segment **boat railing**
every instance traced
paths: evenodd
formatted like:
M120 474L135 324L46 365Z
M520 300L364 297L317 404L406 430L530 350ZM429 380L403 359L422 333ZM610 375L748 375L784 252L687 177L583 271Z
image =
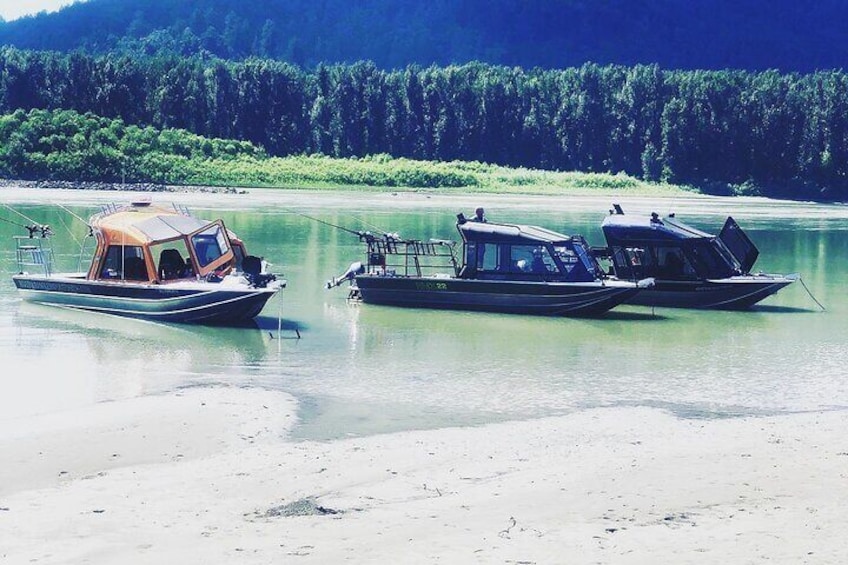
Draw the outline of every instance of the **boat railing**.
M389 234L380 237L367 234L363 237L367 245L367 268L369 272L393 273L397 275L418 277L436 274L450 268L455 276L459 269L456 251L456 242L445 240L432 239L428 241L401 239Z
M16 259L18 272L22 274L29 271L27 267L43 272L44 276L50 276L53 271L53 251L52 246L48 237L14 236L16 244Z
M151 205L152 201L148 198L141 198L135 200L128 204L111 202L100 206L100 211L91 217L90 222L93 225L104 218L125 210L136 208L143 208ZM172 209L178 214L186 216L191 216L189 209L184 205L175 203L171 203Z

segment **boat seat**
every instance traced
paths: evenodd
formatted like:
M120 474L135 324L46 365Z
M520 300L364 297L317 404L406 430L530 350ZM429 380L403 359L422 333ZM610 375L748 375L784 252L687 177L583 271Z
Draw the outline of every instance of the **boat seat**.
M149 279L144 259L140 257L126 257L124 260L124 279L128 280L145 281Z
M158 267L158 275L161 280L171 280L183 277L186 265L180 253L177 249L164 249L160 252Z

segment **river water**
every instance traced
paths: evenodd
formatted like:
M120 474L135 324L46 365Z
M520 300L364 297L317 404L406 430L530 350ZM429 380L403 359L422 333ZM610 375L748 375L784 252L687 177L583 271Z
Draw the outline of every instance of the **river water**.
M59 270L75 270L85 225L74 216L86 218L105 203L128 201L122 193L4 189L0 191L0 272L0 425L17 425L21 418L198 386L258 387L289 392L301 401L296 437L318 439L481 423L568 413L603 406L657 406L686 418L710 418L848 408L848 206L705 197L616 198L627 214L676 213L680 220L715 233L731 214L761 250L757 270L782 273L800 272L804 285L796 283L747 312L716 312L624 306L596 320L404 309L349 303L345 287L326 291L324 282L364 256L357 237L329 225L396 232L411 238L456 238L455 215L483 204L490 220L536 224L567 233L581 233L594 245L603 244L600 223L613 201L608 197L429 196L419 193L369 195L282 191L252 191L248 194L155 194L153 199L184 204L200 217L220 218L247 243L250 252L263 256L290 281L281 298L272 299L252 329L158 324L21 302L9 277L16 269L12 236L21 234L24 217L52 225Z

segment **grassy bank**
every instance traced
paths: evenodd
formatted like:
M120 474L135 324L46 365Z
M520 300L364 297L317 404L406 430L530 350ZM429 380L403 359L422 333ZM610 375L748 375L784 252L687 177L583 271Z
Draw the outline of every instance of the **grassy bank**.
M383 155L346 159L334 158L318 155L278 158L246 158L225 161L210 160L199 163L193 174L185 177L184 182L191 184L246 187L369 190L428 190L485 193L540 194L586 194L619 193L654 195L681 193L685 188L671 185L650 183L622 174L607 174L545 171L506 167L474 162L440 162L420 161ZM173 179L178 185L184 181Z
M72 182L147 183L244 188L252 187L363 190L427 190L527 194L588 194L621 193L649 195L674 194L683 191L681 187L646 182L623 174L561 172L512 168L475 162L445 162L421 161L382 155L346 159L315 155L271 157L260 147L241 141L205 138L184 130L129 126L119 120L68 111L33 110L27 113L22 111L0 117L0 176L13 179Z

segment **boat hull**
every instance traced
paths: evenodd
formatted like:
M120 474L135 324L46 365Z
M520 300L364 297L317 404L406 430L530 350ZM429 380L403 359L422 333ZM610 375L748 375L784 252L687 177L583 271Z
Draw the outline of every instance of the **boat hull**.
M627 303L656 307L740 310L748 309L797 280L800 275L792 274L790 275L761 275L739 276L723 279L692 281L679 281L656 279L654 286L630 298Z
M406 307L485 311L521 314L560 316L597 316L636 296L642 289L634 283L619 281L577 283L559 282L527 282L419 277L397 277L373 275L359 275L354 279L361 301L367 303Z
M233 324L242 323L257 316L271 297L280 289L281 285L264 288L197 282L168 285L90 281L81 276L57 275L47 277L35 275L15 275L12 279L24 299L33 302L136 318L168 322L219 324Z

